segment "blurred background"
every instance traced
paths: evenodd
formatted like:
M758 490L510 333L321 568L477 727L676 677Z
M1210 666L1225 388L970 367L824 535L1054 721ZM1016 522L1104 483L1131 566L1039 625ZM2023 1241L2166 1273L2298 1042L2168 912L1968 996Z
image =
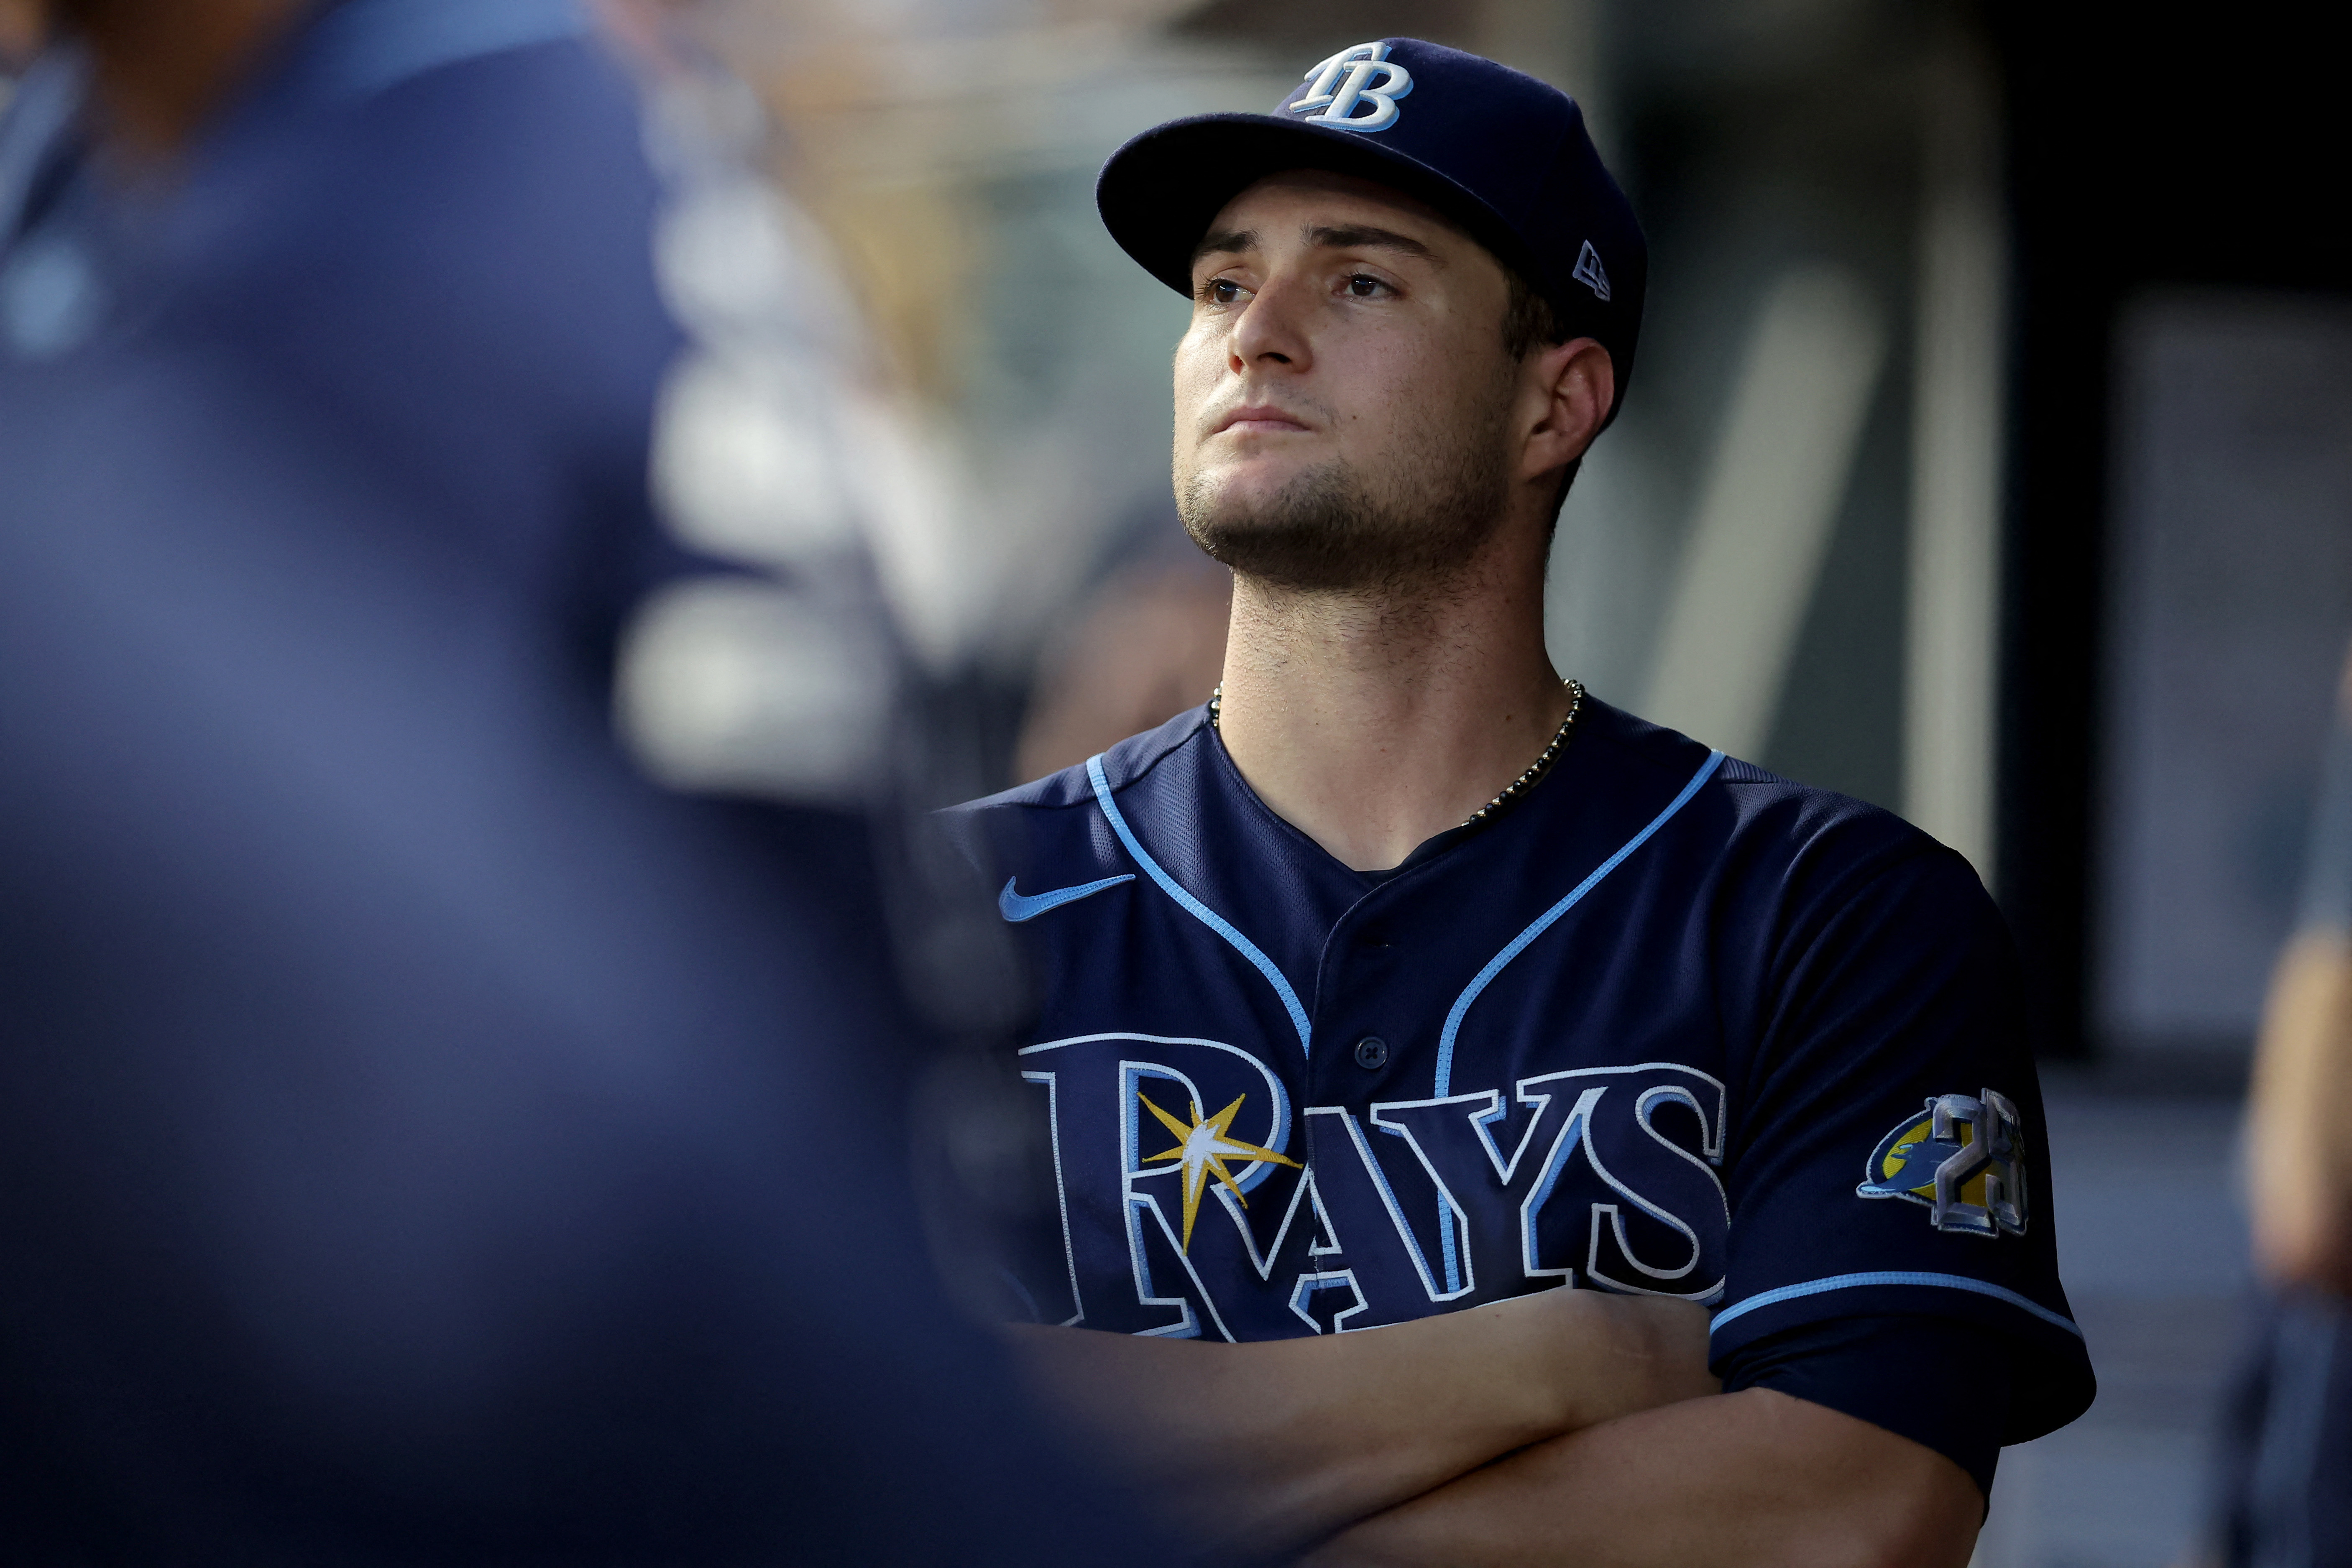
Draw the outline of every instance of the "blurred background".
M2246 1270L2231 1145L2265 982L2290 925L2335 682L2352 631L2352 241L2340 100L2326 50L2283 9L2238 7L2178 26L2145 12L1885 0L711 0L705 34L773 120L773 167L865 308L887 437L872 449L883 575L968 752L961 793L1034 778L1206 698L1222 645L1223 581L1183 540L1168 494L1168 359L1187 307L1121 256L1093 214L1094 172L1124 137L1177 113L1272 106L1315 60L1364 38L1409 34L1487 53L1573 92L1650 232L1654 267L1640 378L1569 499L1551 564L1548 621L1556 664L1603 696L1784 774L1892 807L1970 857L2010 915L2032 976L2073 1292L2104 1386L2084 1422L2006 1457L1979 1563L2008 1568L2153 1568L2197 1552L2209 1418L2228 1371Z

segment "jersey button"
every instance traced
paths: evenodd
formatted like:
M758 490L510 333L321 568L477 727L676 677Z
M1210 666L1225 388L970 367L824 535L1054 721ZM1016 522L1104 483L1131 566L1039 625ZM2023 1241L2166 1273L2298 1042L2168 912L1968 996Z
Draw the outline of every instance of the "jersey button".
M1384 1066L1390 1055L1388 1044L1379 1037L1368 1036L1358 1041L1354 1049L1354 1057L1360 1067L1370 1071L1377 1071Z

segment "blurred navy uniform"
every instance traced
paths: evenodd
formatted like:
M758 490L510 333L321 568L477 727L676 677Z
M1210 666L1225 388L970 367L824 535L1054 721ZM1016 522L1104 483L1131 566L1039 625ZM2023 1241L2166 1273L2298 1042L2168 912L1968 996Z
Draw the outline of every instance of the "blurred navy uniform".
M569 5L542 0L350 0L314 12L164 179L110 171L83 133L83 66L63 48L36 65L0 125L0 1556L11 1562L1102 1562L1117 1520L1033 1432L983 1343L939 1306L901 1168L906 1021L892 999L866 836L848 813L684 799L646 783L611 738L615 642L647 590L711 566L664 538L646 499L656 403L687 341L654 270L661 191L631 81Z

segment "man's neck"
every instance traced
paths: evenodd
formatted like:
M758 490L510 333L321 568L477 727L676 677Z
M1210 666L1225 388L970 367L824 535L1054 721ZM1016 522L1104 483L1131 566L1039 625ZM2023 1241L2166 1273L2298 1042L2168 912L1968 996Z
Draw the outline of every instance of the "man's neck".
M1237 573L1219 718L1223 740L1245 780L1267 806L1354 870L1380 870L1399 864L1422 842L1463 822L1518 777L1544 748L1568 712L1569 697L1545 652L1542 626L1542 540L1530 530L1503 530L1460 574L1409 591L1342 594L1290 591Z

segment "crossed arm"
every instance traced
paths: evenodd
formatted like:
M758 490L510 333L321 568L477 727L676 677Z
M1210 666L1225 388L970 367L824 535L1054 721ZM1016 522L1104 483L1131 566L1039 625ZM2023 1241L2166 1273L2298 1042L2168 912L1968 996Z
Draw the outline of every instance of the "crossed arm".
M1048 1396L1175 1503L1186 1527L1251 1552L1301 1553L1311 1568L1531 1568L1551 1564L1841 1568L1959 1568L1969 1557L1982 1506L1974 1482L1943 1455L1841 1413L1760 1388L1722 1396L1706 1371L1706 1317L1688 1304L1558 1290L1402 1325L1329 1338L1224 1345L1044 1329L1010 1330Z

